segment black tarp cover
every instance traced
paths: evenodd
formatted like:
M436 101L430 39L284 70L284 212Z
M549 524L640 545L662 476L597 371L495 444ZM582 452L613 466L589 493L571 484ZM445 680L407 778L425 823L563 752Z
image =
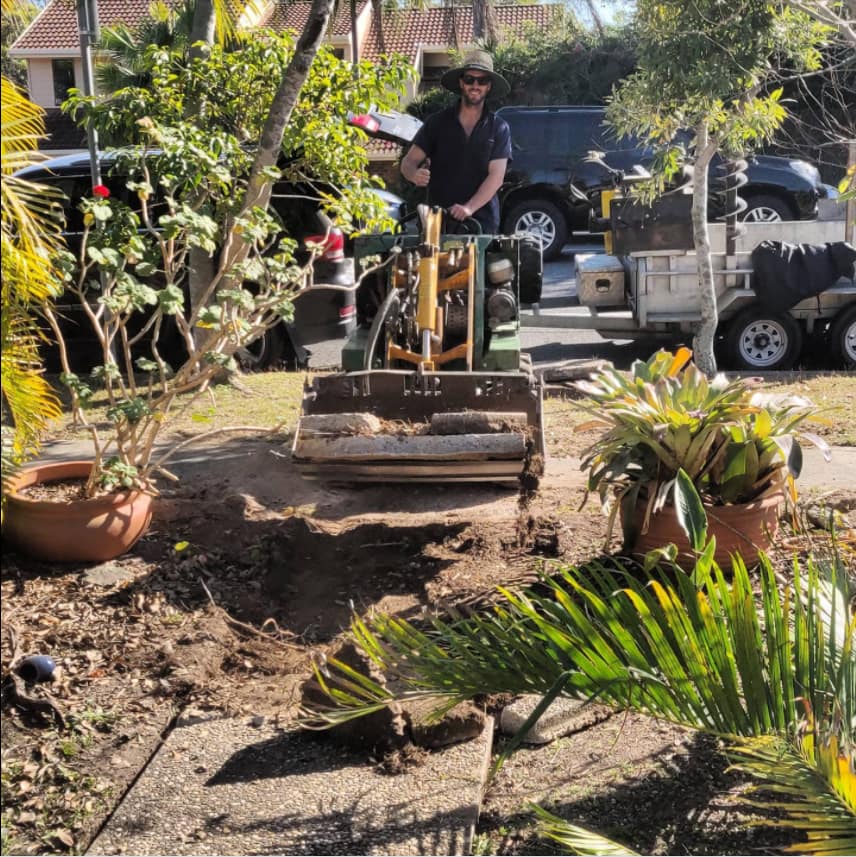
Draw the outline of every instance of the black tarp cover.
M853 278L856 259L856 248L845 242L834 242L816 245L769 241L764 241L753 250L751 257L753 271L752 286L761 304L769 311L778 312L786 311L804 299L818 295L830 288L842 277Z

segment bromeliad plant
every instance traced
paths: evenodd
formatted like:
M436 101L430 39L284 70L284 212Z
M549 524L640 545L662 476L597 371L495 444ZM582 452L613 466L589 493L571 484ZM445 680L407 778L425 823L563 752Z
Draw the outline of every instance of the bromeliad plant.
M581 467L588 470L587 492L596 492L609 516L609 530L611 534L617 512L624 507L625 537L635 504L642 500L646 505L645 520L671 502L678 470L684 470L705 503L712 505L746 503L787 487L792 499L796 499L795 481L802 468L801 440L814 444L828 457L829 447L818 435L802 430L801 425L816 414L809 402L793 398L777 403L754 390L748 380L728 381L722 374L710 380L690 362L693 353L684 347L675 353L659 351L646 362L635 361L628 375L610 367L599 372L592 380L575 384L587 398L580 406L595 417L578 428L582 429L602 428L604 433L584 452Z

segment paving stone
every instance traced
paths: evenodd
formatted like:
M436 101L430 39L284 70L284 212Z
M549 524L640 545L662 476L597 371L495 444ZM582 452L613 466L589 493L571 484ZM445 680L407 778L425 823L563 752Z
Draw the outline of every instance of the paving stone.
M576 700L560 697L552 702L537 722L526 734L523 740L528 744L545 744L565 735L589 727L606 719L612 715L612 710L604 706L586 703ZM500 718L500 729L502 734L510 737L516 734L542 700L542 695L530 694L519 697L504 708Z
M135 577L135 569L130 565L111 562L105 562L87 569L84 573L84 577L87 583L94 585L108 587L132 581Z
M491 720L478 738L427 755L423 763L394 776L385 773L362 754L352 753L317 734L278 730L273 725L251 726L249 720L223 719L195 723L174 729L93 843L88 854L256 854L445 855L469 853L489 763L493 729Z

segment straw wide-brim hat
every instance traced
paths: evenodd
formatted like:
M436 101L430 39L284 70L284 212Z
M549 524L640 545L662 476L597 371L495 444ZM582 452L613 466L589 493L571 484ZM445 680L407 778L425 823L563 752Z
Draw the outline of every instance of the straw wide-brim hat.
M487 51L472 51L465 56L463 62L459 67L453 68L444 73L441 79L441 84L448 90L457 94L460 93L459 79L464 72L469 70L484 72L490 76L492 83L490 95L496 97L502 97L510 93L510 86L504 78L493 70L493 58Z

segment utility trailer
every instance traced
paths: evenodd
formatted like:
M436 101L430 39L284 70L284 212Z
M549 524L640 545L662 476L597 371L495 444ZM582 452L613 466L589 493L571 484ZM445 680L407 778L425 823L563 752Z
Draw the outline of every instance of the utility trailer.
M767 370L790 368L800 356L805 339L817 332L826 332L833 357L847 368L856 368L856 283L852 273L818 295L801 301L786 312L770 312L759 302L752 284L751 253L763 240L818 245L846 240L844 220L740 224L733 253L726 254L726 225L709 224L714 279L719 317L718 342L724 361L744 369ZM688 337L701 317L696 253L689 249L643 249L645 230L637 230L628 241L624 241L613 217L613 230L605 239L619 251L624 247L640 247L626 252L576 255L575 274L579 301L589 314L533 310L521 316L522 327L591 329L606 339L661 338L672 341ZM682 223L650 228L648 245L654 247L669 243L668 235L681 235L684 247L691 246L688 218Z

